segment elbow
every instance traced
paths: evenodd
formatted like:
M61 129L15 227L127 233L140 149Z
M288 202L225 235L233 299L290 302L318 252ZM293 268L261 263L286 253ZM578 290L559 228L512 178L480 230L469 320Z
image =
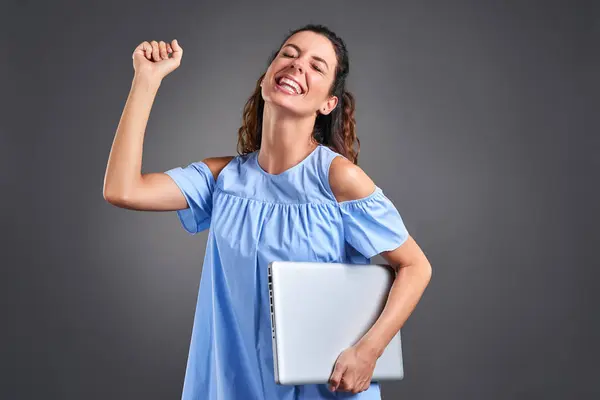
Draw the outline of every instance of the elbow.
M415 282L419 281L419 285L425 288L429 285L432 275L432 268L430 263L426 260L412 263L409 268L412 272L412 275Z
M428 261L424 267L424 274L426 285L428 285L431 280L432 276L432 268L430 263Z
M105 187L103 190L103 196L104 200L111 204L116 206L118 207L122 207L126 204L127 200L127 196L121 193L113 191L110 190Z
M136 202L138 190L138 186L133 184L129 184L123 185L116 181L111 184L104 183L103 188L103 196L104 200L111 204L121 208L130 208Z
M423 282L423 287L426 288L429 284L431 280L432 274L432 269L431 265L428 261L424 261L426 262L421 263L420 274L421 277Z

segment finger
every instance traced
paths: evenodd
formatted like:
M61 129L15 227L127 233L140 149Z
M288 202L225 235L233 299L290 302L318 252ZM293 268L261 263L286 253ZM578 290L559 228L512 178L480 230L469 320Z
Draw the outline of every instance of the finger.
M144 50L145 56L148 60L152 60L152 46L148 41L144 42Z
M173 50L170 44L168 42L166 45L167 51L169 54L173 52Z
M362 382L359 381L355 374L352 375L348 377L347 390L353 393L359 393L362 386ZM347 373L344 375L348 375Z
M332 387L331 391L337 391L341 392L349 390L348 389L348 385L347 378L344 376L342 376L339 381L339 384L336 386Z
M180 60L181 58L183 54L183 50L176 39L174 39L171 43L171 45L173 49L173 58Z
M349 390L349 391L354 394L355 394L359 393L363 391L363 383L360 381L355 381L350 385Z
M332 374L329 381L330 386L330 390L334 391L338 389L342 380L343 375L347 368L346 365L342 364L343 363L336 362L333 373Z
M145 41L144 41L136 48L136 52L141 53L145 58L150 59L151 53L152 48L149 42Z
M160 41L159 44L159 49L160 55L162 60L168 59L168 55L166 47L166 43L164 41Z
M347 376L346 372L342 377L340 384L338 388L339 391L351 392L353 388L353 383L351 379Z
M358 393L362 392L364 389L363 390L364 384L360 381L356 381L358 382L354 382L353 386L351 388L351 392L355 394Z
M371 381L368 380L362 381L357 385L363 390L367 390L367 388L371 385Z
M154 61L160 61L161 59L160 60L159 46L157 41L155 40L154 39L151 43L152 47L152 56Z

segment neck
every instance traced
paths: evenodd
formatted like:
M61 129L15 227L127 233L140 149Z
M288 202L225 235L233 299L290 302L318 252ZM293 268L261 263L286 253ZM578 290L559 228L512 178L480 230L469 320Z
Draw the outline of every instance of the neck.
M298 164L304 159L317 147L318 143L313 139L312 134L314 128L315 120L315 116L302 117L282 112L283 110L275 109L267 104L265 104L263 116L261 145L258 157L258 160L262 168L267 172L273 174L278 174Z

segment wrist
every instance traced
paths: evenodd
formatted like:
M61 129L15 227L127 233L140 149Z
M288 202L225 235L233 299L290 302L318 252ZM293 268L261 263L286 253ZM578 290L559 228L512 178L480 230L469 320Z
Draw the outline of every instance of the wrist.
M369 356L378 359L382 354L384 349L378 341L375 338L364 336L356 345L357 350L361 353L367 354Z
M141 88L145 90L152 90L157 91L160 86L163 80L146 76L141 76L135 75L132 81L132 88Z

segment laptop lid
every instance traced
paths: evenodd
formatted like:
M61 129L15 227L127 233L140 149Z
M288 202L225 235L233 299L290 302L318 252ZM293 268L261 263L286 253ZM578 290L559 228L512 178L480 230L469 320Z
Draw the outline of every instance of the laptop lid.
M328 382L339 354L346 348L356 343L373 325L384 308L395 274L392 268L386 265L373 264L365 265L329 263L276 261L269 264L269 293L271 305L271 320L275 379L277 384L324 384ZM377 361L371 381L402 379L404 375L400 331L391 341Z

